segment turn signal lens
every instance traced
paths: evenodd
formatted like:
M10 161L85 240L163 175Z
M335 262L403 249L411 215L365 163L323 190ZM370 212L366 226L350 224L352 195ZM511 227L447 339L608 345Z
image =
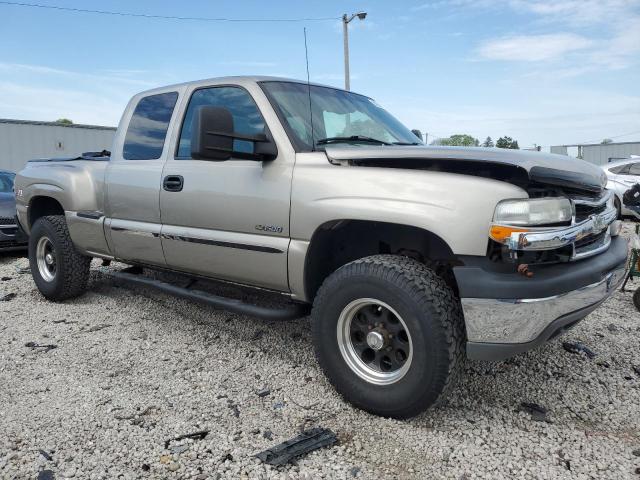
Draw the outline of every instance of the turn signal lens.
M525 228L514 227L499 225L493 225L490 230L490 238L497 242L502 243L506 243L506 240L510 238L512 233L528 232L530 230Z

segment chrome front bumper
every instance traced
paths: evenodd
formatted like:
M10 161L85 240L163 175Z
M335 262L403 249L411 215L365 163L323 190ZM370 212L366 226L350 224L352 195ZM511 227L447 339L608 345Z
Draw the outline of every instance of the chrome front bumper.
M606 274L600 281L575 290L545 298L496 299L480 298L465 298L461 299L465 319L468 342L475 343L504 344L526 344L536 341L555 321L561 321L563 327L567 322L562 322L563 318L576 313L571 319L574 323L584 317L610 296L624 279L625 267L621 266ZM541 340L546 341L548 337Z

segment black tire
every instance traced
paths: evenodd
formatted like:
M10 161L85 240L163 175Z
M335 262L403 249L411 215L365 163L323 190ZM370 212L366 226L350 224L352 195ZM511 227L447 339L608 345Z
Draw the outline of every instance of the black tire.
M614 199L614 205L617 211L617 216L616 218L620 220L622 219L621 207L621 203L617 196Z
M635 290L635 291L632 298L633 300L633 302L637 310L640 311L640 288L639 288Z
M392 255L376 255L354 261L340 268L326 279L315 298L312 314L312 335L317 359L326 376L338 392L354 406L377 415L402 419L415 416L444 398L454 382L464 362L464 321L460 303L451 288L427 266L410 258ZM363 378L349 365L340 349L338 326L341 314L345 308L362 298L375 299L389 305L406 325L412 344L412 357L407 372L393 383L385 385L375 384Z
M76 297L84 293L88 282L91 258L80 254L75 248L70 237L65 217L60 215L42 217L36 221L32 228L29 240L29 260L31 272L36 285L43 296L52 301L60 301ZM46 243L53 262L50 271L49 278L45 278L39 269L37 251L40 241Z

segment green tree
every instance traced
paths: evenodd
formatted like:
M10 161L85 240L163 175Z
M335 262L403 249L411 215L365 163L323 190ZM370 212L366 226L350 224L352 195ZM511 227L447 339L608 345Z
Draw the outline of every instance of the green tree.
M447 138L439 139L438 144L446 146L467 146L465 147L479 146L479 141L475 138L470 135L466 134L455 134Z
M489 135L482 144L483 147L494 147L494 143L491 137Z
M512 138L508 136L503 136L505 137L500 137L497 141L495 146L498 148L511 149L519 149L519 146L517 140L513 140Z
M69 119L65 118L60 118L56 120L56 123L59 123L65 125L72 125L73 123L73 121Z
M613 143L613 140L609 138L606 138L601 141L601 144L609 144Z

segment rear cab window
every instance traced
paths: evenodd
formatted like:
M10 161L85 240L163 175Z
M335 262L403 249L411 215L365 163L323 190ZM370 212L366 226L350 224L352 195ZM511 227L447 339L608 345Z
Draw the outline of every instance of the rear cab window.
M161 157L169 125L178 96L178 92L168 92L142 97L135 108L128 126L123 147L123 158L127 160L153 160Z

